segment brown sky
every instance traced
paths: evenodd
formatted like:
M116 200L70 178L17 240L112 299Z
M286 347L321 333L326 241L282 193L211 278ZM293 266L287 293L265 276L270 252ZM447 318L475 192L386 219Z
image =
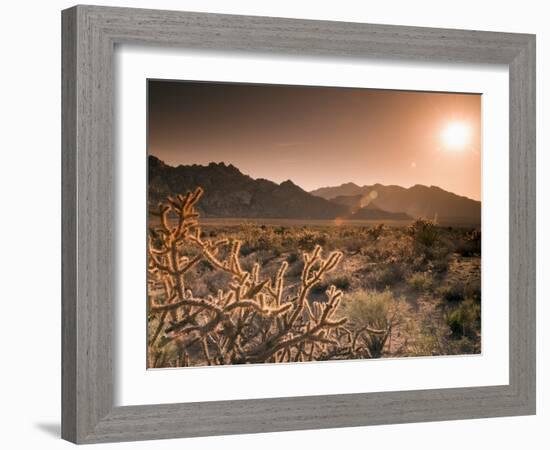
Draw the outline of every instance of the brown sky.
M352 182L361 185L378 183L400 185L406 187L416 184L435 185L447 190L479 200L481 179L481 96L476 94L461 94L338 88L149 80L148 88L148 151L171 165L206 164L213 161L231 163L250 176L280 182L289 179L306 190ZM466 145L452 152L442 138L442 132L449 123L460 123L468 127L471 133Z

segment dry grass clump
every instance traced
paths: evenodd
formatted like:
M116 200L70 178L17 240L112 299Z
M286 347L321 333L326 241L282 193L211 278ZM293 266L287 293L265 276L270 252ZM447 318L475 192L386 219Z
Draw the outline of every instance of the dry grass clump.
M361 349L371 358L378 358L382 356L387 341L390 335L392 327L392 323L395 318L396 310L396 302L392 293L388 290L381 292L373 290L359 290L347 296L344 300L341 314L348 319L347 327L352 330L356 334ZM371 331L364 334L363 331Z
M411 328L409 331L410 341L407 346L407 356L435 356L449 354L447 342L449 334L448 329L440 327L437 322L427 317L418 324L411 324Z
M480 328L481 314L481 306L469 298L463 302L458 306L446 315L446 321L451 331L451 335L455 338L463 338L461 337L475 338L479 332Z
M480 304L471 299L467 299L451 310L445 316L445 320L450 330L450 334L448 344L448 354L480 353L481 349L480 332L481 334L481 308Z
M412 289L418 292L422 292L424 291L431 290L434 282L433 277L430 273L426 272L413 272L407 279L408 284L410 285Z

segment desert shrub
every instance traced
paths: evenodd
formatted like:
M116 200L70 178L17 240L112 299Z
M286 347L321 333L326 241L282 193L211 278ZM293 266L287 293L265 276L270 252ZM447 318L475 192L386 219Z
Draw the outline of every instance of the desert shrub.
M168 199L159 206L160 224L149 229L148 250L148 367L174 367L194 365L210 365L302 361L364 357L367 353L360 344L371 333L383 333L384 330L366 329L356 336L342 326L348 321L338 313L343 293L332 284L326 291L326 302L315 302L310 299L311 291L338 265L342 257L341 252L333 252L325 257L319 244L303 255L303 265L298 283L287 285L285 276L289 264L285 261L277 267L272 264L268 267L258 264L242 264L241 240L225 238L214 240L205 237L198 224L198 214L195 207L203 192L200 188L193 192ZM248 226L244 230L252 242L270 229ZM213 269L197 277L197 266L206 260Z
M292 264L299 260L299 256L297 252L292 252L287 256L286 261L290 264Z
M409 346L408 351L410 355L418 357L423 356L435 356L439 355L439 341L437 335L421 335Z
M466 257L477 256L481 255L481 230L471 230L467 234L457 241L456 246L454 251L462 256Z
M215 270L204 274L200 278L191 273L187 280L188 284L192 284L194 288L199 285L197 283L202 282L207 289L206 293L202 290L201 295L212 295L217 293L219 289L221 289L225 286L232 280L229 274Z
M349 277L345 275L343 275L330 279L330 284L334 285L337 289L344 291L346 291L350 288L351 284L351 281Z
M274 241L269 234L265 233L260 236L257 241L256 248L258 250L266 251L271 250L274 248Z
M464 290L464 286L462 282L456 281L443 287L439 290L439 294L448 302L459 302L465 298Z
M382 255L381 254L380 249L379 249L375 247L367 247L364 253L365 255L369 260L374 262L382 259Z
M279 251L276 247L272 249L259 250L255 255L255 262L259 263L264 268L270 263L277 259L280 255Z
M421 247L426 247L428 248L433 247L438 240L439 234L435 222L426 219L420 218L414 221L408 228L407 231L409 235L413 240L414 244Z
M388 338L391 332L392 320L390 315L394 306L395 299L389 290L381 292L370 290L358 290L348 295L346 298L342 308L343 317L348 318L348 323L347 327L351 329L354 337L354 341L362 351L372 358L378 358L382 356Z
M298 238L297 245L300 249L309 251L310 250L315 247L315 236L312 232L308 231L304 231L300 237Z
M345 249L351 254L354 255L360 253L362 249L365 245L365 240L359 237L353 237L345 240L345 243L342 245L345 245Z
M446 273L452 260L451 255L447 253L437 252L430 252L431 259L427 261L427 266L430 271L437 273Z
M442 325L435 315L426 315L421 318L412 318L408 313L400 330L404 331L404 341L401 352L405 356L435 356L445 354L445 341L448 334L448 330L444 323Z
M481 300L481 279L475 279L467 282L455 281L441 288L438 292L443 298L449 302L458 302L465 299L471 299L479 303Z
M472 338L464 337L460 339L451 339L448 343L447 349L448 355L481 354L481 341L479 333L476 338Z
M384 224L379 224L368 228L367 233L368 237L370 237L373 241L377 241L382 235L385 229L385 228Z
M351 281L349 277L344 275L342 275L337 277L331 278L326 281L322 283L317 284L312 290L312 294L318 295L323 294L327 291L331 285L342 291L348 291L351 285Z
M404 277L404 269L401 264L396 261L390 261L389 263L382 266L376 275L375 284L377 288L383 289L394 285L402 281Z
M210 262L206 260L202 260L197 263L197 268L199 272L209 272L214 270L214 268Z
M282 248L292 251L293 251L298 247L296 233L287 233L281 237L281 244Z
M408 354L411 356L435 356L443 354L442 345L442 337L438 334L436 329L436 332L425 332L416 337L416 338L408 347Z
M431 289L433 285L433 278L430 273L422 272L415 272L408 277L407 282L411 288L417 291L425 291Z
M284 226L279 226L274 229L274 233L281 235L284 235L288 230L288 228Z
M287 272L287 275L292 278L300 277L303 271L304 267L304 263L302 259L300 259L296 261L296 262L289 266L289 268ZM314 287L314 289L317 285L317 283Z
M464 289L464 298L470 298L478 303L481 302L481 279L476 279L472 280L465 284Z
M357 327L370 326L381 329L387 327L389 323L389 315L391 304L394 300L392 293L388 290L380 292L373 290L360 290L348 295L343 303L342 310L349 321L351 326Z
M481 353L481 343L480 339L474 339L464 336L457 339L452 339L447 342L445 355L459 355Z
M445 319L451 333L451 337L459 339L464 337L471 338L477 338L479 333L481 324L481 310L480 305L470 299L468 299L460 304L460 305L447 314Z
M239 239L242 243L240 249L240 256L246 256L258 252L270 252L276 255L280 255L284 250L285 247L281 236L275 232L273 228L262 225L258 226L254 224L246 223L241 224L240 233L237 233Z
M318 245L322 246L326 244L327 240L324 236L321 236L313 232L306 230L298 240L297 245L301 250L310 251Z
M256 247L249 244L245 244L241 246L240 251L241 256L247 256L255 252L256 251Z

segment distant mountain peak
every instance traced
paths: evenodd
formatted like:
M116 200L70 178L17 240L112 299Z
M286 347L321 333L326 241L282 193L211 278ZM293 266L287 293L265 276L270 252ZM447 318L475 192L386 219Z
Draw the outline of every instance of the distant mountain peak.
M359 186L353 182L346 182L348 183L344 183L340 186L345 187L352 187L359 188Z
M219 161L221 162L210 162L208 165L208 167L214 167L227 168L236 169L236 167L232 164L227 164L223 161Z
M220 162L210 162L207 167L214 169L222 170L226 170L230 172L235 172L242 173L239 169L232 164L226 164L226 163L222 161Z
M303 191L303 189L294 183L292 180L288 179L280 183L279 186L285 188L300 189L298 190Z
M149 166L154 165L156 166L161 165L166 166L166 164L162 160L157 157L153 155L148 155L148 162Z

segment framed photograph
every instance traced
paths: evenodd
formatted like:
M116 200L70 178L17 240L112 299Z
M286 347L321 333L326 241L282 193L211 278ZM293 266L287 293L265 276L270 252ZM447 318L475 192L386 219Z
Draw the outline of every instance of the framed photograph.
M87 6L76 6L62 12L63 162L62 436L77 444L535 414L535 39L534 35Z

